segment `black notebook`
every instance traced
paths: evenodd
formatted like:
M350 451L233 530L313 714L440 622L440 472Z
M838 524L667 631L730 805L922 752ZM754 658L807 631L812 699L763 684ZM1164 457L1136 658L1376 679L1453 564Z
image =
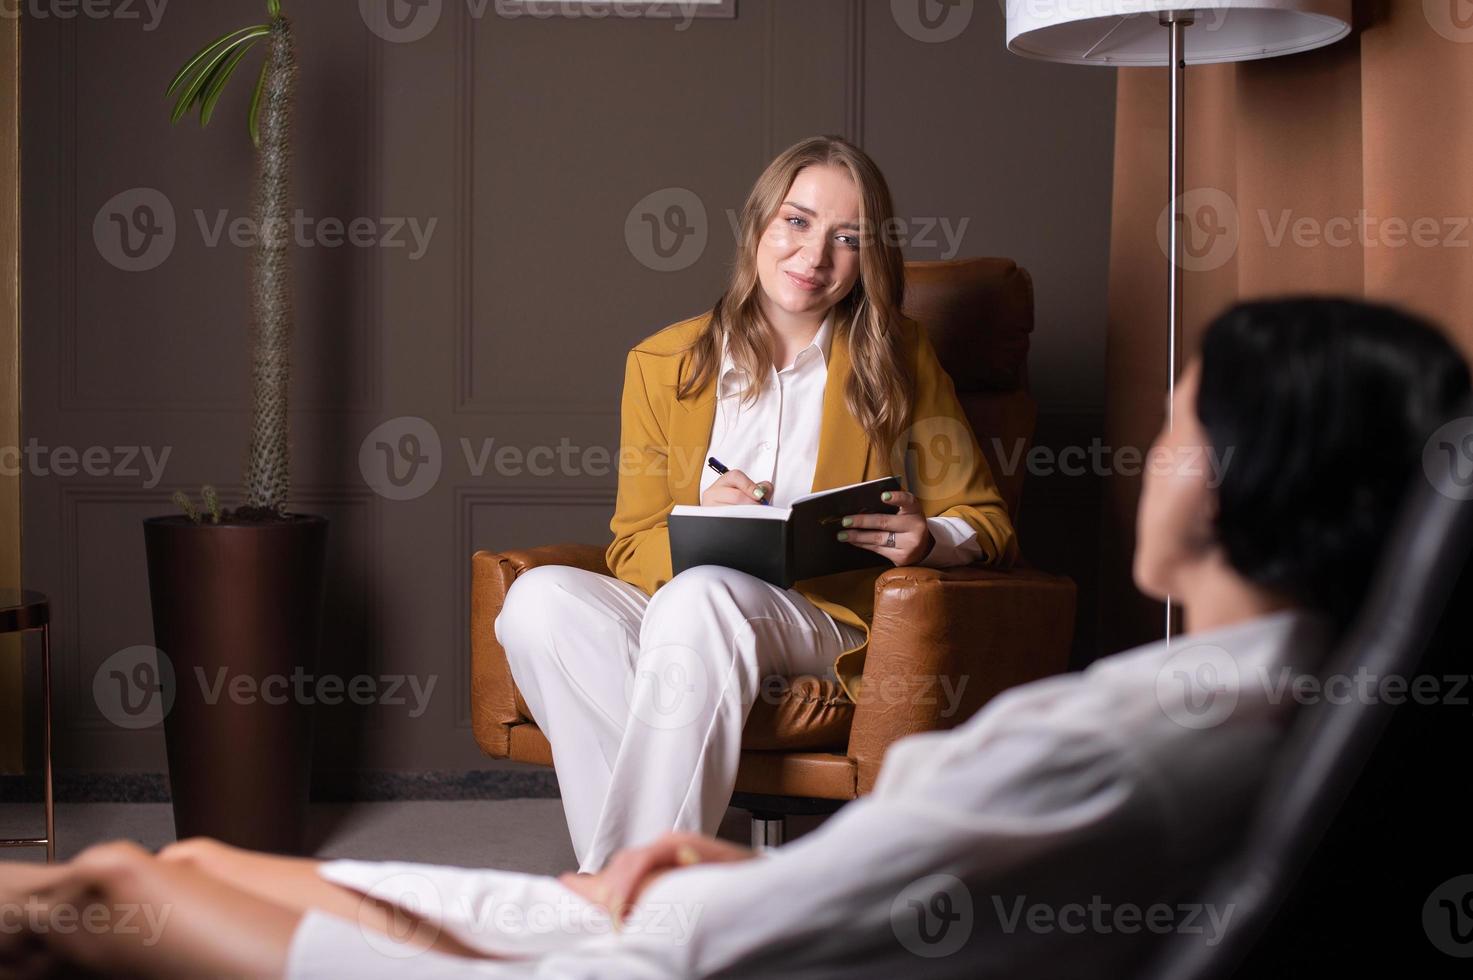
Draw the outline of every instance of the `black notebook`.
M836 539L844 516L865 513L895 514L899 507L881 502L882 492L902 489L899 480L892 475L861 483L814 492L798 498L786 507L757 504L709 506L675 505L668 519L673 574L703 564L721 565L744 571L782 588L789 588L794 581L867 567L893 565L884 555Z

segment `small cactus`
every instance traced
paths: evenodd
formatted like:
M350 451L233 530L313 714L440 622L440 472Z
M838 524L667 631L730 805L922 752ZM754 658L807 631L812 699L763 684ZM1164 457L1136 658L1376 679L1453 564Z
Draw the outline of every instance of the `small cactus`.
M221 518L221 510L217 492L212 485L203 485L202 494L206 506L211 516L211 523L219 525Z
M182 491L175 491L172 498L175 503L184 510L186 516L195 524L201 523L200 516L186 494Z

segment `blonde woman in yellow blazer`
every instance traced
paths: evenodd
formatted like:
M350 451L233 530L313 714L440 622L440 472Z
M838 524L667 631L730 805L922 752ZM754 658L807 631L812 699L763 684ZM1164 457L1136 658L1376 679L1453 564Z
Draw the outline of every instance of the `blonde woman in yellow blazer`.
M607 560L614 577L557 565L525 571L509 590L495 629L531 714L548 735L580 871L597 873L614 853L674 830L714 833L736 782L742 726L768 677L828 673L858 697L878 567L804 580L785 590L736 569L701 565L673 577L667 519L674 504L716 506L763 501L781 505L809 492L896 474L906 489L891 496L896 515L855 515L838 535L899 565L1009 564L1018 553L1013 529L984 457L922 327L900 315L904 261L888 233L893 212L885 180L869 156L839 137L813 137L786 150L759 177L743 210L738 253L727 289L711 311L648 336L628 353L624 385L618 495ZM709 455L729 465L722 476L705 465Z

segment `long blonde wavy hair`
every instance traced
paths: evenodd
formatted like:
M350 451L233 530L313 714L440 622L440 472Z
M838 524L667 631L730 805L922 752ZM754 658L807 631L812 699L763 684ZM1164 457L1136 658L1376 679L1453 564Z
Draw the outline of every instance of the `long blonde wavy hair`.
M755 400L770 382L766 365L773 363L776 338L759 305L758 244L800 171L812 165L836 165L846 170L858 188L862 204L858 278L851 292L834 306L833 340L847 339L853 369L844 392L847 407L883 459L902 430L911 410L915 381L903 362L899 330L904 288L902 253L888 235L876 233L889 228L893 215L892 197L881 171L867 154L839 136L816 136L802 140L776 157L757 179L741 212L737 253L726 288L714 307L708 324L684 351L690 355L675 392L682 399L702 390L719 369L723 337L734 363L756 380L745 396Z

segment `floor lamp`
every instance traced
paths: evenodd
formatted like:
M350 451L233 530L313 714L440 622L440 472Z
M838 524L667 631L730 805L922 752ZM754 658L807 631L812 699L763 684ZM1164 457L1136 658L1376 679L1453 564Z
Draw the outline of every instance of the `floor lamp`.
M1263 59L1310 50L1339 40L1350 32L1351 0L1107 0L1007 0L1007 44L1011 52L1035 59L1109 67L1170 67L1169 174L1168 200L1174 212L1168 224L1168 366L1168 427L1172 422L1171 396L1178 371L1182 301L1181 269L1183 260L1182 215L1177 212L1183 192L1183 170L1186 121L1184 103L1186 65ZM1169 642L1172 631L1172 603L1167 596L1164 634Z

